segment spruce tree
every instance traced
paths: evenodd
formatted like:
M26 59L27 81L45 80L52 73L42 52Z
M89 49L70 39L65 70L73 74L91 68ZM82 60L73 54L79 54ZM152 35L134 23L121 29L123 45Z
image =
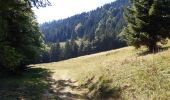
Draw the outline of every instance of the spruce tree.
M61 51L59 42L56 43L51 46L51 54L50 52L51 56L51 61L56 61L60 60L60 55Z
M71 55L72 52L71 51L71 46L69 41L66 41L63 54L64 55L64 59L72 58L71 57L72 53Z
M125 13L125 17L128 23L127 27L123 30L124 37L128 43L128 44L133 45L137 48L138 48L143 45L148 47L146 48L148 48L150 52L157 51L157 43L165 40L170 37L170 31L169 33L170 27L170 16L169 11L170 1L168 0L131 0L131 7L129 7L126 14Z
M78 46L76 42L74 41L76 40L71 40L70 44L71 46L71 52L72 56L70 57L74 57L78 56Z

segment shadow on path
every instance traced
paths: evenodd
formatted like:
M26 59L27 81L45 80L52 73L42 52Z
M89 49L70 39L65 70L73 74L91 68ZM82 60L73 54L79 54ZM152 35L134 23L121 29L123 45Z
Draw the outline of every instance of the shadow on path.
M6 75L0 76L0 100L33 100L41 100L41 95L45 92L43 91L47 89L51 86L50 85L47 79L51 76L51 72L46 69L40 68L29 68L21 75L12 76Z
M34 67L27 69L22 75L18 76L10 76L6 75L0 76L0 100L87 100L87 98L85 95L85 90L79 87L76 81L61 79L57 79L59 80L52 79L52 75L53 73L47 69L41 68L35 68Z
M49 100L53 99L60 100L88 100L88 99L85 93L86 93L86 90L84 89L81 88L83 87L79 87L77 83L75 82L77 81L67 80L56 80L52 79L54 80L52 81L50 90L48 90L44 96L44 100Z

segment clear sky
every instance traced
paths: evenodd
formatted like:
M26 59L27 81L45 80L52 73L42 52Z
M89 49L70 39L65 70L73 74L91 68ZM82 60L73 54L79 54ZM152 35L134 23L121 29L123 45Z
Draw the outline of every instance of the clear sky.
M99 7L107 3L109 3L114 1L116 0L48 0L51 2L52 6L47 7L43 8L38 8L40 9L33 8L34 11L36 16L39 23L41 23L49 21L61 19L69 17L74 15L77 14L84 12L86 12L97 8L98 7Z

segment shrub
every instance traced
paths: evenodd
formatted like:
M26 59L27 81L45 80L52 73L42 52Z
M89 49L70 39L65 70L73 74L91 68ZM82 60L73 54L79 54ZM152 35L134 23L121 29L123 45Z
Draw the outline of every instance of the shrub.
M107 78L108 77L102 76L96 81L98 82L92 83L91 83L88 85L89 91L88 95L90 99L100 100L107 99L117 99L121 98L121 88L116 86L113 86L112 83L113 81L112 80Z

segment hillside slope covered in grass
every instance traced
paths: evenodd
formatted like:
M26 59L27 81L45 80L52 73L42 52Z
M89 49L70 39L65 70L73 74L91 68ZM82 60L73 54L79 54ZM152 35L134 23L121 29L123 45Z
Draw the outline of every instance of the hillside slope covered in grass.
M6 78L1 78L0 89L0 97L5 97L9 92L3 92L9 90L12 95L7 96L9 97L34 98L43 98L43 100L52 99L74 100L79 99L83 100L86 99L96 99L98 100L102 98L107 99L109 98L122 100L126 99L131 100L166 100L170 99L170 52L169 45L164 47L165 50L155 54L148 54L144 48L140 50L136 50L132 47L127 47L115 50L89 55L67 60L58 62L49 63L33 65L31 69L28 69L28 72L24 73L22 77Z

